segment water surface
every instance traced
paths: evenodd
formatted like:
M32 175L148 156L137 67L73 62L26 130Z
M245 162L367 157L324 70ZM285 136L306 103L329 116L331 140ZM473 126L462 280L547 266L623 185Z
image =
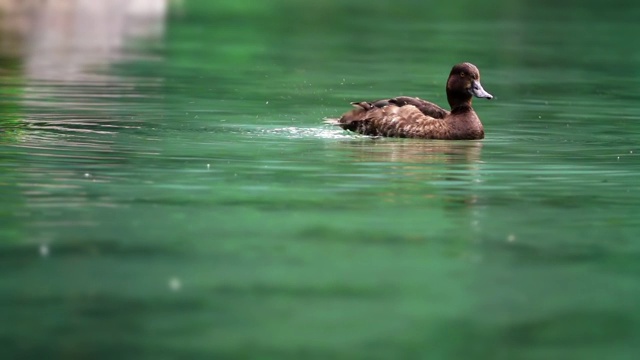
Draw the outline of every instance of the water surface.
M23 19L32 23L26 28L4 21L0 45L0 245L3 353L10 358L264 358L633 359L640 339L638 181L640 167L638 70L640 49L629 37L638 30L639 5L503 1L493 6L469 1L436 6L417 1L377 2L331 0L313 3L276 0L257 3L191 1L111 7L100 2L59 9L55 1ZM322 124L322 117L340 115L355 100L414 94L445 106L444 83L452 64L468 60L481 68L484 87L497 99L473 102L488 135L483 141L431 141L367 138ZM9 4L2 19L16 19Z

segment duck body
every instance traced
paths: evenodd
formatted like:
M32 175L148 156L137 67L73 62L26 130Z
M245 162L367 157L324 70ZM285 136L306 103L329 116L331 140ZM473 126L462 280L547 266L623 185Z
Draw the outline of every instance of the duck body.
M480 83L480 75L478 70L473 64L463 63L453 66L446 87L448 101L451 107L451 111L446 110L437 105L419 98L403 96L370 102L366 101L353 102L354 109L344 114L338 119L326 119L327 123L365 135L392 137L455 140L471 140L484 138L484 130L481 122L471 105L472 96L489 99L494 97L484 90Z

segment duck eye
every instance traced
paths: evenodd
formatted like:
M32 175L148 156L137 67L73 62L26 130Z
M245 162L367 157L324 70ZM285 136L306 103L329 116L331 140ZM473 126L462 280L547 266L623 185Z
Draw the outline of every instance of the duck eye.
M461 72L460 75L460 77L465 77L465 73L463 72Z

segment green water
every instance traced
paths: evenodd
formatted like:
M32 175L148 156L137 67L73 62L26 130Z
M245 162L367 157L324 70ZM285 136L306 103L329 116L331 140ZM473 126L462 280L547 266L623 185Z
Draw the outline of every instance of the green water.
M640 2L604 4L514 1L431 4L420 1L202 1L171 2L149 35L128 35L105 51L98 36L72 43L99 25L80 16L67 44L42 35L18 37L4 30L0 45L0 68L0 305L2 358L95 358L452 359L635 359L640 348L640 192L640 155L640 47L633 34L639 32ZM323 125L322 118L349 110L348 101L414 94L445 106L444 83L452 64L469 60L481 69L483 86L497 99L473 103L485 126L486 140L464 142L366 138Z

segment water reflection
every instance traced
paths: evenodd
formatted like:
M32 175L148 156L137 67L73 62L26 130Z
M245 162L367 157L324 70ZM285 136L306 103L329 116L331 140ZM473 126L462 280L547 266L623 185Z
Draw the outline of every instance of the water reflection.
M458 226L457 232L465 235L454 241L464 243L463 248L467 247L481 227L482 218L478 202L480 196L478 192L482 184L481 171L481 159L483 143L479 141L426 141L410 139L370 138L357 138L350 141L337 141L332 146L338 147L358 164L361 164L385 179L384 184L380 186L381 191L378 195L381 200L391 206L400 206L404 209L414 208L414 215L418 220L422 216L428 217L441 211Z
M482 142L478 141L418 141L411 139L405 140L378 138L368 138L357 141L345 141L340 144L358 150L353 156L362 161L377 161L407 163L432 164L472 164L480 161L482 146Z
M111 182L112 178L101 171L126 162L131 148L122 146L118 140L122 132L136 130L144 120L140 106L157 92L149 89L162 87L162 78L127 76L112 70L123 63L162 61L152 50L162 45L168 8L167 0L121 0L107 1L77 0L73 1L59 0L42 1L0 0L0 60L5 64L10 64L0 76L6 97L0 111L2 115L0 129L15 129L1 138L3 142L20 147L20 166L3 173L13 187L5 192L22 195L11 203L16 207L11 225L18 232L27 231L31 242L47 244L62 230L80 233L100 223L93 215L94 208L116 206L109 196L96 194L93 186Z
M406 179L408 188L420 187L426 183L436 185L449 194L460 194L464 196L457 201L466 203L475 202L475 195L470 194L473 184L481 182L479 165L481 161L482 142L476 141L465 142L443 141L420 141L401 139L383 139L366 139L338 142L339 146L349 148L349 156L359 163L371 163L374 167L386 163L388 168Z
M118 63L143 59L149 61L154 59L148 52L140 51L141 45L157 44L162 40L167 9L167 2L163 0L119 0L106 2L86 0L78 0L71 2L60 0L41 2L0 0L0 21L3 25L0 29L0 58L13 59L19 63L12 77L20 80L14 85L21 97L15 99L24 108L28 108L29 112L23 115L23 121L37 126L52 125L54 130L77 129L89 130L117 125L109 117L120 101L145 96L137 89L141 86L157 86L162 79L125 78L111 73L109 69Z
M66 149L73 152L82 150L112 152L113 138L105 135L115 135L120 128L137 128L139 121L134 110L137 100L153 96L149 88L162 86L162 78L141 78L113 74L112 67L124 62L147 61L160 61L149 50L163 41L166 14L168 4L166 0L123 0L105 1L77 0L73 1L55 0L42 2L13 0L1 0L0 8L0 59L9 59L18 65L11 68L11 73L3 76L12 95L9 106L4 106L5 118L14 119L14 127L18 124L27 125L31 133L19 137L21 146L38 149L40 155L63 156L60 151ZM56 153L45 154L50 144L54 144Z
M81 0L67 1L61 0L37 1L4 0L0 2L0 30L1 34L0 51L4 57L24 57L28 75L33 78L61 80L73 80L84 79L100 75L87 73L87 66L111 63L126 57L122 50L136 40L148 40L159 39L163 36L165 19L168 5L166 0L117 0L103 1Z

